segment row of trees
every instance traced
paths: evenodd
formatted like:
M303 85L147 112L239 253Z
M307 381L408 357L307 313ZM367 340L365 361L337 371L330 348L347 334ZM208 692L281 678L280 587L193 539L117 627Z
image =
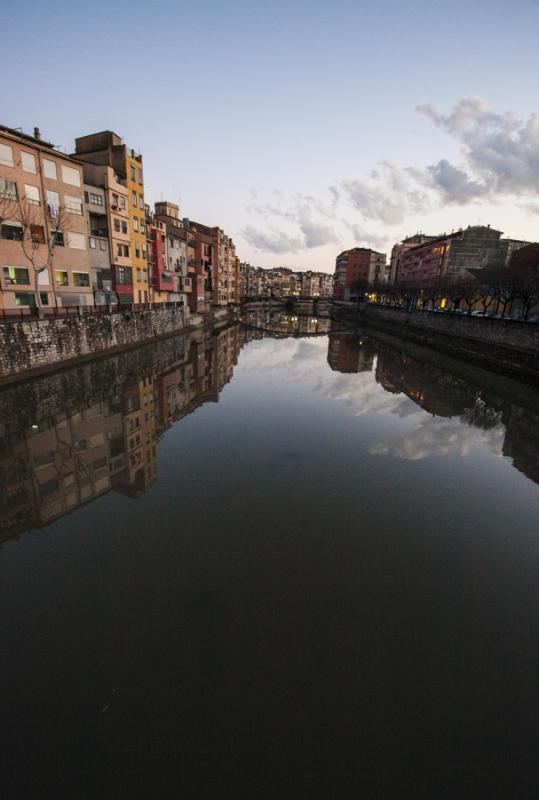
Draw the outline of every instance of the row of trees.
M527 320L534 310L539 310L539 265L520 270L506 269L489 270L474 270L454 279L445 279L429 286L405 287L397 285L371 285L359 281L354 283L351 288L359 302L366 300L383 305L397 305L410 310L427 310L435 308L443 308L453 312L464 311L469 314L476 310L481 310L484 316L508 316Z

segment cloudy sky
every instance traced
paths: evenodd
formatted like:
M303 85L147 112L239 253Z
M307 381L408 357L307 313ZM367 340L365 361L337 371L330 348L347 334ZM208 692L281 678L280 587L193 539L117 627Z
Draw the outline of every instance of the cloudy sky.
M394 241L418 230L436 233L470 224L489 223L515 238L539 239L539 93L538 0L424 0L375 2L370 0L233 0L93 2L89 5L28 0L7 6L3 13L2 76L2 123L30 131L37 124L45 137L72 150L76 135L111 128L144 154L147 200L180 200L184 215L211 225L218 224L234 236L240 257L258 265L333 270L335 254L349 245L367 245L388 252Z

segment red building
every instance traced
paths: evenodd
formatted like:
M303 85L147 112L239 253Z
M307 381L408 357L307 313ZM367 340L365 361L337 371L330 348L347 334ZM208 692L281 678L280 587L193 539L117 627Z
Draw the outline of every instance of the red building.
M368 248L357 247L340 253L336 260L334 287L333 297L338 300L352 300L357 298L357 284L363 284L373 286L379 283L384 283L388 278L388 268L386 264L386 255Z
M168 267L166 241L166 225L161 221L156 220L151 226L150 230L151 240L151 251L152 257L151 261L153 297L155 301L162 301L166 302L170 293L174 291L174 274Z

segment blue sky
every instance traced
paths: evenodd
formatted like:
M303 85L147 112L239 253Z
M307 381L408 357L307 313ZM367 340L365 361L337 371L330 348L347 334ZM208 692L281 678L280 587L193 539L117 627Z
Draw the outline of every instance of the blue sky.
M225 2L95 2L78 7L68 2L23 2L4 9L2 54L2 123L30 131L37 124L45 137L72 150L75 136L110 127L144 155L147 199L180 199L184 215L212 225L219 224L234 237L241 258L263 266L278 265L332 270L336 252L351 245L371 245L388 252L394 240L418 229L435 232L487 221L512 236L539 240L539 135L538 54L539 4L528 0L452 2L279 1Z

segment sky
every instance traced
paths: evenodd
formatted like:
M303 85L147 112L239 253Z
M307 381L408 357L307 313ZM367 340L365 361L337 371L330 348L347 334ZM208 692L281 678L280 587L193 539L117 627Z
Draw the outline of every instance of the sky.
M417 231L435 234L474 224L490 224L513 238L539 240L539 47L539 0L408 0L366 0L232 0L93 2L86 4L22 0L3 9L3 39L1 51L1 123L30 132L38 125L44 138L73 152L75 136L110 128L144 156L146 201L179 201L183 216L223 229L234 238L239 257L256 265L333 271L336 254L350 246L367 246L389 253L394 242Z

